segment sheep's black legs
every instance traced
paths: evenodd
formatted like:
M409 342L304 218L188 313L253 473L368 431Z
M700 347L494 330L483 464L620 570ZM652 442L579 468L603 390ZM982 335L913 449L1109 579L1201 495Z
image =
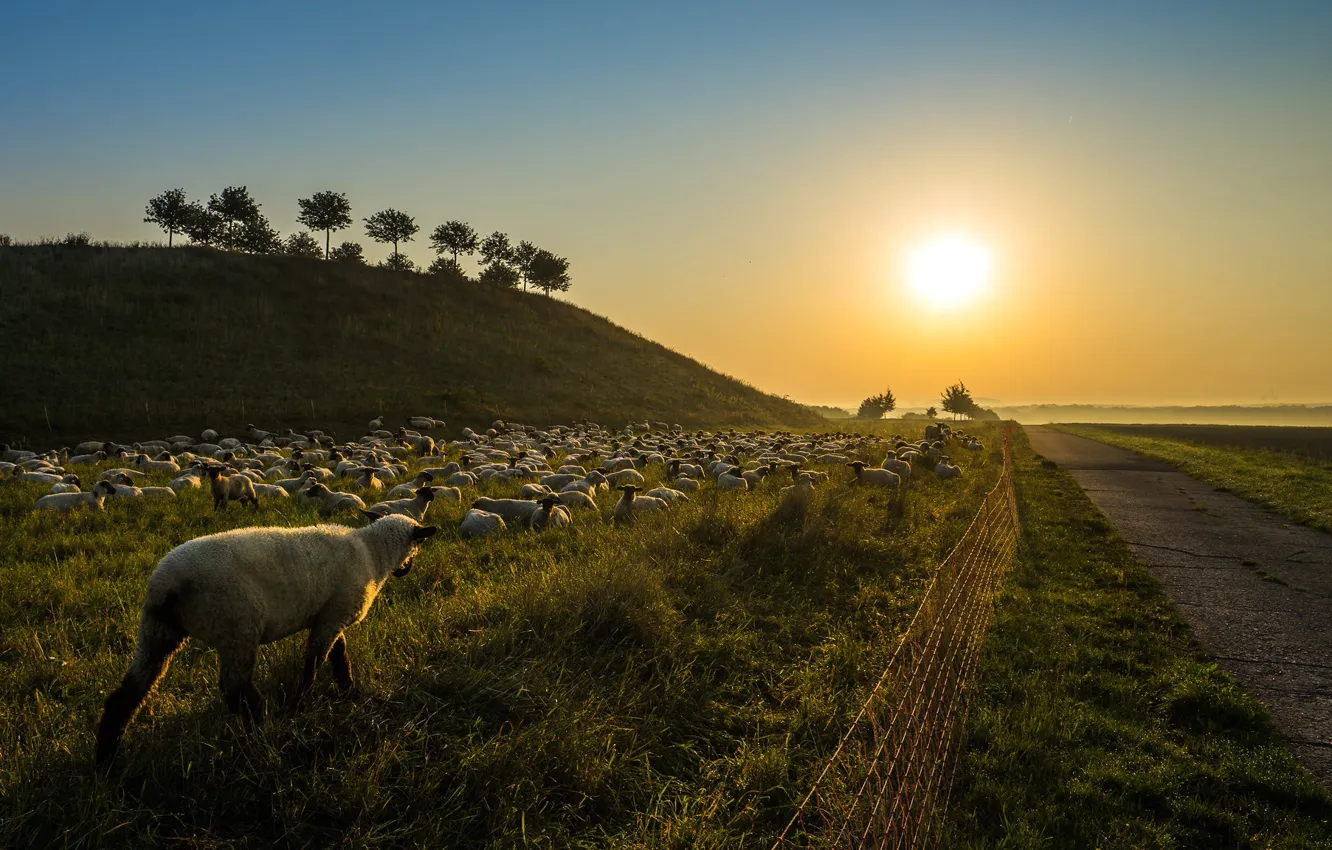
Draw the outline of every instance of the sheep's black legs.
M306 652L304 669L297 695L298 699L306 693L313 684L317 669L328 657L336 642L341 639L341 632L337 631L330 634L328 630L317 627L311 629ZM345 658L345 642L343 642L343 655Z
M332 648L328 658L335 683L344 694L351 691L354 685L350 661L346 646L345 636L339 635Z
M219 647L219 653L221 662L220 683L227 709L248 721L255 721L262 718L265 710L263 698L252 681L258 646L251 645L243 647L230 647L225 650Z
M187 636L183 630L166 624L146 613L140 623L138 642L135 656L121 686L108 697L97 729L95 760L98 767L105 767L115 754L126 727L143 701L166 670L173 654Z

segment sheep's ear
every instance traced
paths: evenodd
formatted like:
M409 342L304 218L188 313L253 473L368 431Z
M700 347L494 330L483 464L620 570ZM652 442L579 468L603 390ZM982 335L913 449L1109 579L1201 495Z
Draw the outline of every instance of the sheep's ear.
M425 540L435 535L438 531L438 527L432 525L413 528L412 533L412 540L419 541Z
M377 520L381 518L380 514L370 512L359 508L358 511L367 522L367 524L372 524Z

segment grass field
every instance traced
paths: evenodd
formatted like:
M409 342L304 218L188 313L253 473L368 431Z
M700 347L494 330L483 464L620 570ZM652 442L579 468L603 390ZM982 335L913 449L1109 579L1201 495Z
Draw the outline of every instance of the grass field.
M573 532L509 533L497 538L464 542L454 532L461 509L436 506L441 531L406 578L391 580L366 621L347 635L363 694L350 702L336 699L326 678L301 712L278 710L251 735L222 711L213 652L188 643L127 734L116 780L93 777L90 738L101 704L129 663L145 578L162 555L184 539L244 524L314 524L315 514L290 502L215 514L203 491L187 491L177 502L110 502L105 513L36 516L29 507L43 488L16 481L0 488L0 722L0 844L7 846L310 846L402 846L764 847L783 825L882 669L931 569L954 543L999 472L984 453L959 452L967 474L958 482L923 479L896 511L884 492L849 486L849 470L829 468L837 483L818 490L806 513L774 520L778 480L749 495L704 490L693 504L625 531L607 523L613 500L603 497L600 518L581 514ZM275 707L298 677L302 640L296 637L263 649L256 682ZM509 483L481 486L493 495L517 490ZM972 429L994 441L997 425Z
M1166 462L1200 480L1271 509L1296 522L1332 532L1332 429L1279 427L1059 425L1058 429L1125 448Z
M1323 848L1332 846L1332 802L1323 788L1287 753L1262 707L1204 657L1157 586L1067 473L1041 464L1024 444L1015 453L1023 537L1013 578L998 604L994 626L977 675L979 689L957 778L945 848Z
M487 424L495 418L536 423L590 419L616 427L646 418L692 427L757 424L821 428L822 419L799 404L762 392L564 301L476 283L296 257L246 255L203 248L127 248L40 245L0 247L0 441L44 448L90 438L129 440L147 433L239 432L251 421L266 429L317 427L347 436L361 434L368 420L381 412L394 422L417 414L447 419L455 426Z

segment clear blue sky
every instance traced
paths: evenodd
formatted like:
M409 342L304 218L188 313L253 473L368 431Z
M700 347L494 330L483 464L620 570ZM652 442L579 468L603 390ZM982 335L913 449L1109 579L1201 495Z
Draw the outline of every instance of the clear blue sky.
M1183 401L1332 400L1326 322L1332 298L1332 2L1051 2L891 3L449 4L10 4L0 40L0 230L21 238L85 230L102 239L158 238L140 212L148 196L175 185L200 198L231 184L248 184L278 229L295 230L296 198L327 187L349 193L359 226L340 236L366 242L358 219L390 205L415 214L424 231L452 217L534 241L572 258L576 302L770 390L812 401L849 402L891 383L906 400L928 398L936 384L963 376L984 395L1015 401ZM959 227L994 251L993 301L953 317L928 316L903 300L898 261L913 243ZM429 247L417 241L405 252L428 263ZM1157 368L1191 355L1195 370Z

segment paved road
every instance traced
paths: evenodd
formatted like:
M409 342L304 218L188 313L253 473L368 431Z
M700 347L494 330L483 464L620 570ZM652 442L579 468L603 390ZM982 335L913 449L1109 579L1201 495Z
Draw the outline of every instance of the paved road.
M1268 707L1297 757L1327 785L1332 788L1332 535L1293 524L1232 494L1220 492L1166 465L1125 450L1039 426L1026 427L1034 450L1070 472L1143 563L1149 566L1207 651Z

